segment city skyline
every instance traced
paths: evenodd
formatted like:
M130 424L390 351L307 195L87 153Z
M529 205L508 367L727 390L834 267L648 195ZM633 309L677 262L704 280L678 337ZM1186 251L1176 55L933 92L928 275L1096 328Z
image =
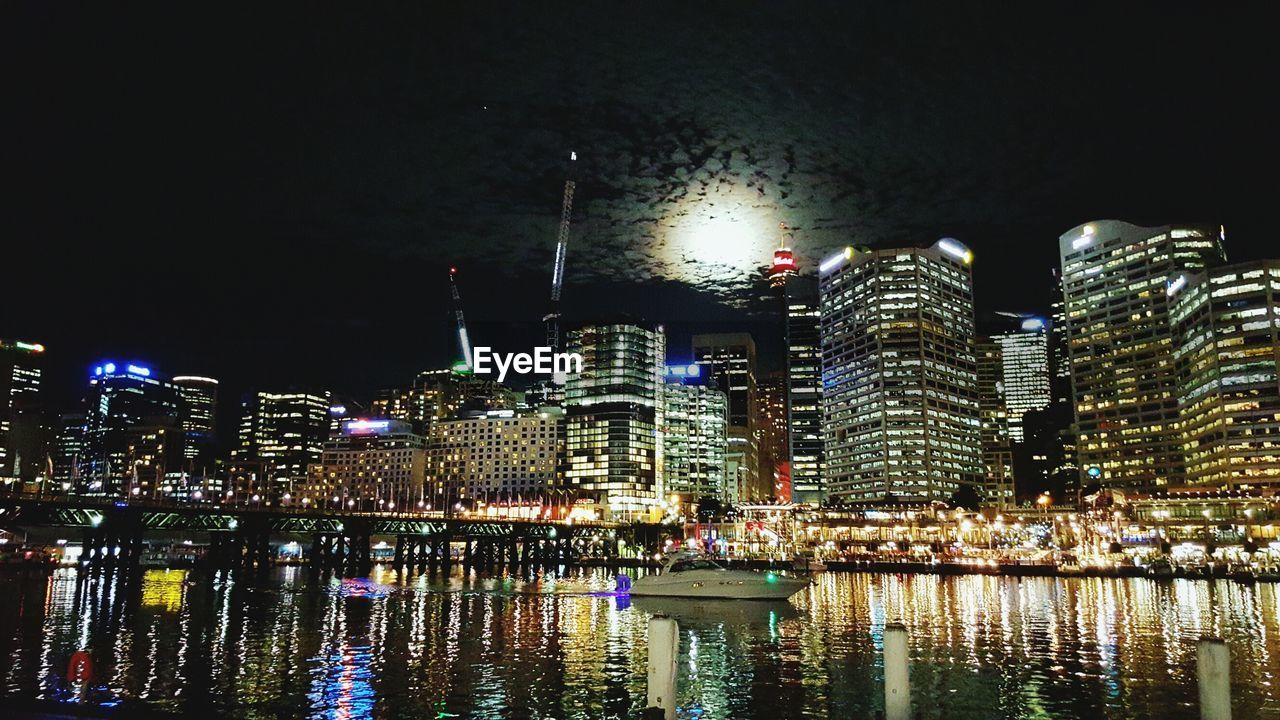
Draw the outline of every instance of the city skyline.
M0 200L0 642L2 694L20 717L403 717L742 718L1257 718L1280 709L1280 259L1264 174L1277 158L1267 78L1274 33L1252 5L1214 3L658 2L205 7L169 3L73 4L15 0L0 8L5 188Z
M297 19L263 14L259 31L209 24L179 38L151 31L164 12L69 14L57 8L22 8L31 30L5 44L8 52L46 60L47 77L67 94L49 98L26 79L15 83L16 99L31 111L2 120L9 135L24 137L11 163L28 189L7 199L15 225L14 266L60 270L15 274L9 289L26 307L4 313L5 336L34 337L48 346L51 388L106 358L124 356L221 379L225 396L294 383L365 395L451 359L447 267L457 264L474 336L529 345L540 336L567 151L578 151L582 170L566 268L565 324L583 321L586 308L644 312L649 321L664 323L674 348L699 331L752 331L765 369L782 368L781 311L765 289L764 271L786 221L801 270L811 275L824 253L849 244L894 248L954 236L974 250L978 320L997 310L1043 311L1049 302L1039 287L1055 264L1053 238L1083 220L1112 218L1146 226L1160 222L1221 222L1227 226L1234 262L1262 258L1268 238L1260 188L1245 181L1247 167L1267 156L1238 126L1258 122L1254 94L1240 89L1259 51L1254 43L1224 40L1258 31L1240 11L1196 8L1042 11L1036 16L958 9L862 9L819 4L815 14L756 8L706 34L697 29L719 18L713 8L681 8L680 27L658 27L622 9L573 10L563 22L528 9L524 31L499 28L479 11L419 15L394 28L373 17L347 34L272 32ZM103 74L114 78L128 100L86 127L69 123L101 92ZM634 27L655 37L608 64L588 62ZM1166 37L1193 28L1207 39L1204 53L1156 53ZM456 24L502 39L466 54L443 28ZM308 339L338 332L360 353L311 353ZM1072 40L1073 53L1054 53L1032 21ZM169 60L160 67L116 46L133 41ZM901 43L874 29L915 14ZM704 50L673 64L672 48L696 36ZM54 203L71 177L86 191L78 203ZM1162 103L1175 97L1205 110L1170 111ZM219 58L228 38L242 49L235 59ZM560 30L591 20L595 33ZM398 336L394 350L367 340ZM346 50L369 45L379 51L357 57ZM115 309L105 323L91 308ZM430 43L408 42L422 28ZM470 87L452 78L481 77Z

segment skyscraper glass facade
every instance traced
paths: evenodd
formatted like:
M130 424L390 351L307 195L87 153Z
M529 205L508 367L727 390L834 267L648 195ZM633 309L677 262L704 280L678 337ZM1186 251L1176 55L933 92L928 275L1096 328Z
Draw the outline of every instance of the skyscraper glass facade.
M664 464L666 472L666 494L679 494L684 501L694 502L706 496L727 501L727 489L724 476L728 413L726 396L716 388L703 385L670 383L665 387Z
M993 338L984 337L977 340L976 349L979 406L981 422L984 469L983 497L987 502L1002 505L1012 502L1014 498L1014 474L1007 392L1004 376L1005 357L1002 344Z
M820 314L816 281L806 277L790 277L786 286L787 416L793 499L797 502L820 503L825 497L823 483L824 455L821 423L822 418L821 345L819 333Z
M1046 408L1051 401L1048 331L1050 323L1042 318L1031 317L1021 320L1018 329L997 334L991 338L999 347L1001 356L1000 377L1008 418L1009 437L1012 442L1019 443L1024 440L1023 417L1027 412Z
M1139 227L1128 223L1107 220L1080 225L1059 236L1065 327L1075 410L1078 455L1082 482L1141 489L1180 484L1184 478L1183 448L1177 427L1179 415L1178 391L1169 312L1171 291L1178 278L1224 261L1219 228L1182 226Z
M593 325L568 332L565 351L583 356L582 372L568 376L565 388L565 432L566 444L564 474L566 485L599 501L612 517L633 519L656 512L664 497L664 446L661 432L665 414L663 378L667 339L661 327L650 329L631 324Z
M920 501L948 499L965 484L977 488L983 477L976 364L971 252L956 240L944 239L927 248L856 252L851 248L821 264L820 273L823 398L828 495L847 501L870 502L897 499Z
M754 340L746 333L697 334L693 338L693 351L695 362L703 367L702 371L728 398L729 421L727 459L727 480L731 486L731 502L757 501L767 498L769 494L768 474L759 467L756 427L758 423L756 376L756 352Z
M1180 387L1180 434L1184 447L1187 483L1241 491L1280 484L1280 260L1269 260L1220 267L1197 274L1177 276L1169 287L1173 305L1171 312Z

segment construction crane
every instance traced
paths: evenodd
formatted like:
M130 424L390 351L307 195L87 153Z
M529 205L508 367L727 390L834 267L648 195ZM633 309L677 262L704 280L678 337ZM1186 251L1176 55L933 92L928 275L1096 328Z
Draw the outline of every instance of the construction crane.
M559 322L560 316L560 302L566 255L575 189L576 152L571 152L569 169L564 188L561 217L558 232L552 280L550 312L542 318L546 324L547 344L555 353L561 351Z
M464 317L462 304L456 280L457 267L450 267L449 274L451 293L455 314L460 345L463 355L462 364L468 372L472 369L472 352Z

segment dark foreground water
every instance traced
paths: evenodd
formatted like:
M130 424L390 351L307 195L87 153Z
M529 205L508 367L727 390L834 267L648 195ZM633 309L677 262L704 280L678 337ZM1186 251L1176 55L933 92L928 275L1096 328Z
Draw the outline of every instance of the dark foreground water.
M250 583L179 571L148 571L132 589L118 582L77 583L74 573L61 571L51 579L0 577L0 681L6 694L51 696L74 650L90 649L103 696L135 699L196 717L265 718L569 718L632 717L644 697L647 619L651 613L669 613L681 623L680 695L683 718L871 717L881 705L880 641L884 623L900 619L911 629L913 691L917 718L1195 718L1194 641L1203 634L1223 635L1232 647L1236 719L1280 718L1280 606L1274 586L1247 587L1229 582L909 576L828 573L789 603L633 601L607 595L612 581L604 570L584 571L563 579L443 581L379 570L368 580L309 577L306 570L290 568Z

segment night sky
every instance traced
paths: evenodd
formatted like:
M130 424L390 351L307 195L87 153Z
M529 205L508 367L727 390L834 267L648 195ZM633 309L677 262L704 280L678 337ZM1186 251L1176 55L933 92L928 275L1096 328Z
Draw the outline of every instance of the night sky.
M884 247L956 237L974 249L979 313L1045 308L1059 233L1088 219L1224 223L1232 260L1279 254L1270 221L1275 118L1269 107L1275 72L1270 32L1246 6L1145 4L876 3L557 3L420 5L392 16L269 3L202 17L185 5L5 3L0 8L5 192L0 336L37 340L49 346L50 388L61 401L75 399L90 363L107 357L150 361L163 372L208 374L224 380L224 398L252 388L311 384L358 397L448 362L453 347L446 268L456 263L473 340L506 351L540 344L566 155L579 152L580 180L564 297L567 321L622 311L667 323L675 356L693 331L748 330L757 334L765 367L779 367L780 325L759 279L785 221L809 270L823 254L850 243Z

